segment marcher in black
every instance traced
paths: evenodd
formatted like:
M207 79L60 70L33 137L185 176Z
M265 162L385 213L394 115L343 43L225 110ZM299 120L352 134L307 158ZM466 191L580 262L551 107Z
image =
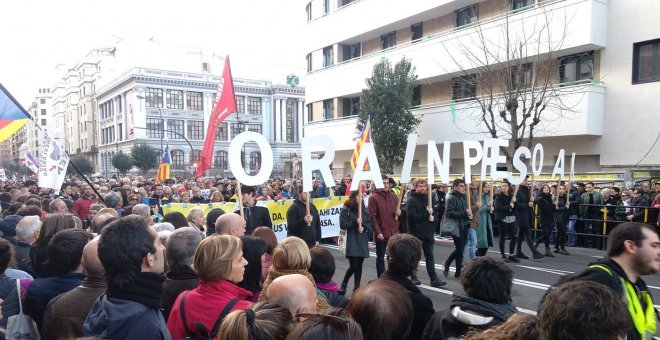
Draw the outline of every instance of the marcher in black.
M472 219L472 212L467 206L467 202L465 193L466 189L465 181L461 179L455 179L452 184L452 190L447 197L445 216L445 223L454 223L458 229L458 233L452 234L452 238L455 248L444 263L443 275L447 277L451 263L455 260L456 266L455 277L459 279L462 267L464 250L467 238L469 225L469 220Z

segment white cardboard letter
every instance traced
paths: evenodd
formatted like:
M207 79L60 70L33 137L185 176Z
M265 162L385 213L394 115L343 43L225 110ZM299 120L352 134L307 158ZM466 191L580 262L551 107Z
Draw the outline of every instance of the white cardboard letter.
M309 192L313 190L312 176L313 170L319 170L324 180L328 185L332 185L334 181L330 167L335 156L335 149L332 140L329 136L321 135L303 138L301 143L302 153L302 163L303 189L305 192ZM322 147L325 156L319 159L313 160L311 156L312 152L312 147Z
M534 146L532 157L532 162L531 166L534 176L540 176L542 171L544 159L544 150L542 144L538 143ZM538 169L536 166L537 164L537 156L539 159ZM540 157L538 156L536 155L540 155Z
M434 177L436 166L438 167L440 178L440 183L449 183L449 179L450 155L450 142L446 140L443 144L443 159L441 160L439 155L435 141L429 139L428 144L427 160L428 172L428 183L435 183Z
M485 172L487 167L490 167L491 173L491 177L495 180L500 179L504 179L508 177L508 171L497 171L497 163L506 163L506 157L500 154L500 147L508 148L508 140L498 139L486 139L484 142L484 149L482 163L482 177ZM490 148L490 157L488 151Z
M362 147L356 164L356 168L354 173L350 191L358 190L358 184L364 180L372 180L377 188L384 188L380 169L373 143L364 143ZM363 170L365 162L368 162L369 168L367 171Z
M242 132L231 141L228 152L229 164L230 169L235 178L242 184L253 186L260 185L267 181L270 177L273 167L273 153L268 141L263 135L253 132ZM260 149L262 162L258 174L251 176L246 173L241 164L241 149L246 142L255 142Z
M564 149L560 149L555 166L553 170L553 172L550 179L554 179L555 175L558 174L560 175L560 180L564 181L565 173L565 151Z
M417 141L418 138L416 134L409 134L407 141L407 146L403 164L401 176L400 183L410 183L412 165Z
M521 159L521 155L527 158L527 159L531 158L531 154L530 150L526 147L520 147L515 151L513 158L513 166L519 173L519 177L514 177L512 172L509 173L509 180L512 184L517 185L523 182L524 179L527 175L528 171L527 167Z
M471 166L478 164L481 160L483 156L483 152L481 143L477 141L463 141L464 160L465 174L465 179L466 183L470 184L472 175L471 172ZM474 157L470 156L470 150L475 150L476 154ZM484 182L483 171L481 180Z

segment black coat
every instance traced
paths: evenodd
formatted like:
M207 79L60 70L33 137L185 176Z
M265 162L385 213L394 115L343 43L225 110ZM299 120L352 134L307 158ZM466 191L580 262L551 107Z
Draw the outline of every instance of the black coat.
M428 205L428 196L416 192L412 192L406 204L407 217L410 233L419 238L431 239L434 237L435 227L434 223L429 221L429 217L430 215L427 209ZM437 215L433 217L437 219Z
M197 273L191 268L186 268L185 270L177 271L171 271L167 274L167 278L163 284L162 283L163 289L162 299L163 307L161 311L165 320L168 320L173 305L177 298L183 291L190 290L198 287L199 281Z
M513 304L495 304L461 295L455 293L449 309L435 313L428 323L423 334L422 339L427 340L454 339L458 339L466 334L471 330L484 330L502 323L518 311ZM459 318L455 317L451 310L456 308L458 313L465 315L472 315L484 317L491 317L493 318L489 323L475 324L473 323L469 324Z
M461 229L465 227L469 226L469 221L467 213L467 206L466 195L456 191L452 191L447 197L446 202L446 208L445 212L446 218L450 218L457 221L458 225Z
M244 218L246 221L246 228L245 235L251 235L254 229L258 227L264 226L272 229L272 222L268 208L260 206L243 206ZM237 209L234 213L241 214Z
M516 216L514 209L510 205L512 198L510 195L500 194L495 197L494 208L495 213L497 222L501 220L508 216Z
M362 210L362 225L364 229L363 233L358 233L357 228L357 220L358 212L352 210L346 206L344 206L341 211L340 218L340 228L347 230L346 237L346 257L357 257L368 258L370 255L368 245L368 230L370 229L371 221L370 215L364 206Z
M390 280L402 286L407 292L411 300L414 312L413 323L409 334L407 338L409 340L421 339L424 330L429 320L435 312L432 301L428 297L424 295L418 287L407 278L399 274L387 270L386 272L381 275L380 279Z
M304 219L306 215L306 204L297 198L287 211L286 215L287 219L287 236L295 236L304 240L310 248L314 246L316 242L321 242L321 228L318 211L314 205L310 203L310 213L312 217L311 226L308 226Z
M541 194L536 201L537 206L538 204L539 221L542 227L552 228L554 225L554 212L556 212L556 208L553 201L552 202L552 198L549 194L547 195Z
M532 208L529 207L530 198L532 194L528 186L524 186L520 185L517 192L516 197L516 202L514 205L514 210L516 215L516 219L520 227L530 227L531 225L530 221L531 221Z

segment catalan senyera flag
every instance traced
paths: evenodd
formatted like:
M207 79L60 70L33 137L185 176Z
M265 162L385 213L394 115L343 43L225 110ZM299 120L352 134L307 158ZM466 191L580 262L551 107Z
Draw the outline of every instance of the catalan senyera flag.
M218 91L220 95L219 99L216 103L211 113L208 126L204 144L196 173L197 178L203 176L204 172L211 167L218 125L231 114L236 112L236 103L234 91L233 80L231 73L229 57L226 55L223 75L219 82Z
M354 172L357 166L357 162L363 144L366 143L371 142L371 131L370 116L367 116L367 118L357 141L351 160L351 165ZM364 166L364 170L368 170L368 161Z
M18 103L2 84L0 84L0 143L6 140L10 137L26 124L31 118L31 117Z
M171 155L169 149L169 144L165 149L163 153L156 177L156 183L162 183L165 179L169 179L170 177L171 159Z

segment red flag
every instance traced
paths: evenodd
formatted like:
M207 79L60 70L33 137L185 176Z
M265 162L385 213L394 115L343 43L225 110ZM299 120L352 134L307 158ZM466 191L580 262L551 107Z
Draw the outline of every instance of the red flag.
M236 112L236 104L234 92L233 80L230 68L229 56L226 56L223 74L218 87L218 91L220 94L220 98L216 103L210 116L208 127L204 144L201 154L201 158L198 165L196 174L197 178L203 176L204 172L211 167L218 125L231 114Z

